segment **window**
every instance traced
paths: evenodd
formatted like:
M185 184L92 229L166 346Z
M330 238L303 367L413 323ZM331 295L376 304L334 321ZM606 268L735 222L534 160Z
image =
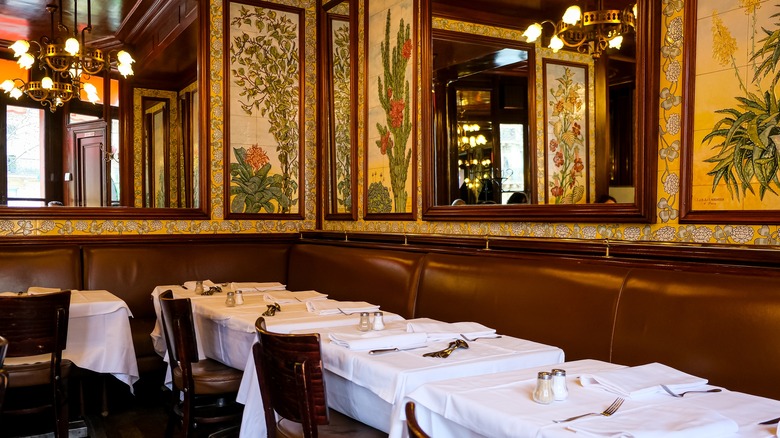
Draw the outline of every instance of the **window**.
M8 105L5 112L6 128L5 142L6 150L6 204L10 206L45 206L45 149L44 124L45 116L44 109L30 108Z

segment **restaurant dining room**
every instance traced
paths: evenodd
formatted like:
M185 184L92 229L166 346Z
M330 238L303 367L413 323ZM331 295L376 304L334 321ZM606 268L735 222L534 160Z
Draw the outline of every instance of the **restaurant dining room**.
M780 2L741 0L7 0L0 2L0 153L0 298L0 438L313 437L342 436L403 438L780 437L780 214Z

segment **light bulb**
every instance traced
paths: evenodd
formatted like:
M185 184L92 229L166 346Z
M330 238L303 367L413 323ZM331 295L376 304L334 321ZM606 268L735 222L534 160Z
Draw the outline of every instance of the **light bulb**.
M11 93L9 92L16 87L14 81L9 79L4 81L0 84L0 88L7 93Z
M131 55L127 52L123 50L117 53L117 59L119 63L126 64L131 64L135 62Z
M89 94L96 94L97 92L96 86L91 83L86 83L83 85L83 89Z
M89 102L94 104L98 102L99 100L99 96L95 93L87 93L87 97L89 101Z
M485 145L487 142L486 137L483 135L481 134L477 136L476 143L479 145Z
M534 42L541 36L542 32L542 27L539 23L534 23L529 26L525 31L522 36L526 37L526 42Z
M609 48L613 48L620 49L623 39L623 35L619 35L609 40L608 45Z
M549 48L553 50L554 53L557 53L560 49L564 47L563 39L562 41L557 35L552 37L549 46Z
M133 72L131 64L127 63L120 63L117 67L120 74L124 77L128 76L129 75L133 75Z
M78 54L80 47L78 40L72 37L66 40L64 50L72 56L74 56Z
M637 18L638 14L637 4L634 4L633 8L633 12L635 19Z
M35 61L34 57L28 53L25 53L20 56L18 61L17 62L21 68L28 69L28 70L31 68Z
M574 25L581 19L582 14L581 10L579 6L570 6L565 12L562 18L562 21L567 24Z
M53 88L53 80L49 77L47 76L41 79L41 87L48 90Z
M15 87L9 93L11 98L17 99L22 96L23 93L22 92L20 89Z
M467 144L469 143L469 139L468 136L463 136L461 140L463 144Z
M8 47L14 51L14 57L18 57L28 52L30 45L28 41L24 40L18 40L13 44Z

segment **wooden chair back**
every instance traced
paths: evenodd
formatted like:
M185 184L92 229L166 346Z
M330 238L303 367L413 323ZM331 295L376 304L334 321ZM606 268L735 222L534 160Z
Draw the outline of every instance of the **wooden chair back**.
M178 365L182 370L182 375L185 382L189 382L189 386L192 387L191 364L198 362L198 354L191 302L188 298L174 300L172 290L167 290L159 295L162 323L163 329L168 351L169 360L173 367Z
M410 438L431 438L421 427L418 422L416 416L415 409L415 405L413 401L408 401L405 406L406 421L407 425L408 434Z
M263 400L266 422L269 432L276 430L276 419L274 412L286 419L301 423L304 437L317 437L317 425L328 425L329 421L325 388L323 377L319 334L281 334L269 332L265 329L265 319L261 317L256 320L256 330L258 334L258 342L254 344L253 351L257 375Z

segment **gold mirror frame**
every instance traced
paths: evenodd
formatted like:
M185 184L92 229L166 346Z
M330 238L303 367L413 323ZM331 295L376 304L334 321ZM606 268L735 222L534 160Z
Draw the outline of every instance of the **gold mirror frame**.
M433 130L423 130L422 140L424 177L423 178L423 220L438 221L480 220L485 221L606 222L621 222L652 223L655 219L655 188L657 157L659 98L659 77L661 4L650 0L639 0L637 4L639 20L636 35L636 59L643 61L637 64L636 79L636 112L634 154L637 162L633 172L635 184L635 200L633 204L591 204L569 205L533 204L511 205L466 205L458 206L436 205L435 194L435 183L436 159L434 153ZM422 19L425 23L421 28L422 84L432 84L432 10L430 0L422 4ZM432 126L433 120L431 87L422 86L421 120L424 126ZM530 144L537 144L536 134L532 131Z
M208 198L210 176L209 161L201 158L200 169L202 177L199 182L200 208L156 208L134 207L72 207L68 206L52 207L0 207L0 218L60 219L83 218L100 220L109 219L131 220L135 219L186 220L201 220L210 218L210 202ZM198 67L197 78L200 90L210 90L208 70L209 30L209 2L205 0L198 0L197 12L198 37L197 62ZM121 105L120 132L121 137L120 156L127 157L134 157L132 133L133 113L132 106L133 92L127 81L119 81L123 98ZM200 157L208 157L209 123L209 115L210 108L208 93L198 93L200 112L198 116L200 153ZM121 164L121 172L125 175L133 175L133 159L125 159ZM123 184L121 189L126 190L129 185Z

